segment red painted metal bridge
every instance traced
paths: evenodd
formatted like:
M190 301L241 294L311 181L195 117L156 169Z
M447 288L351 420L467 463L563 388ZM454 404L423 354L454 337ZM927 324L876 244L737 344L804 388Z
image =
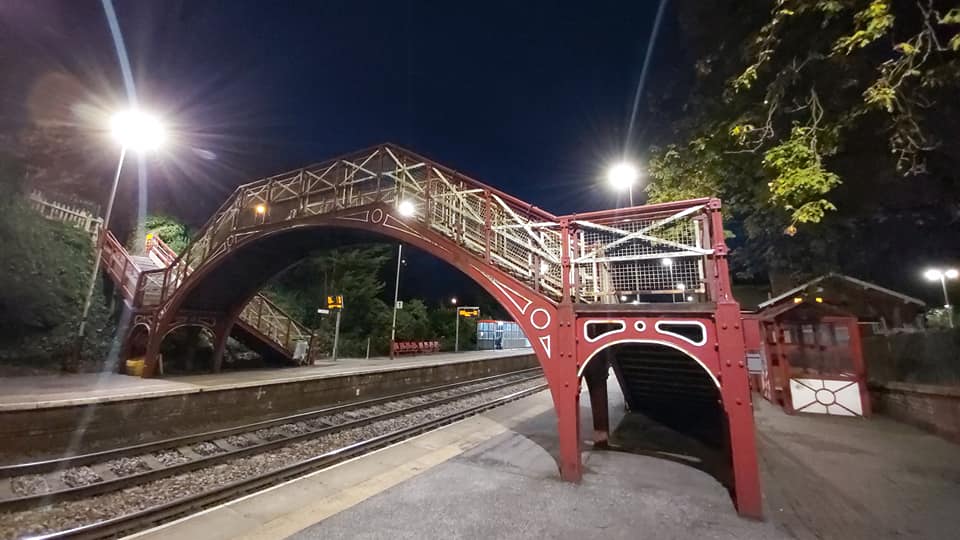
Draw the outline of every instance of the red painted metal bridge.
M324 237L350 229L372 232L410 244L444 260L472 278L497 299L525 331L545 372L558 416L561 477L574 481L582 477L578 401L583 379L590 392L596 444L605 444L608 430L606 384L608 366L613 368L631 409L714 426L731 461L733 498L741 515L760 517L761 505L752 409L745 364L739 307L731 293L719 200L703 199L561 216L555 215L395 145L382 145L243 185L218 209L184 253L145 269L106 242L104 254L111 275L120 284L136 313L132 331L148 332L145 374L156 375L161 342L175 327L203 325L215 335L215 365L219 366L228 334L236 326L292 356L294 341L309 340L309 332L270 307L270 325L263 326L264 299L257 293L269 278L308 255Z

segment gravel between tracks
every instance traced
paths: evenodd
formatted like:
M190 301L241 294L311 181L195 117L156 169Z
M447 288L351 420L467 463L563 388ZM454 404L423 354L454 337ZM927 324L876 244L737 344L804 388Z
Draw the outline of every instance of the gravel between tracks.
M69 529L142 510L214 488L221 485L251 477L322 454L329 451L379 435L449 415L461 410L480 405L491 400L542 384L542 379L534 379L395 418L375 422L368 425L333 433L314 439L294 443L258 454L235 459L224 463L90 498L64 502L34 509L0 514L0 538L9 539ZM153 454L158 460L184 458L179 452L165 451Z

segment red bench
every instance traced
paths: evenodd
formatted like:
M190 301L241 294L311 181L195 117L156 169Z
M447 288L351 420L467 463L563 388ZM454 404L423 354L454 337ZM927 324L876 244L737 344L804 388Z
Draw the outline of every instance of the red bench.
M440 350L440 345L439 341L394 341L392 344L393 355L438 353Z

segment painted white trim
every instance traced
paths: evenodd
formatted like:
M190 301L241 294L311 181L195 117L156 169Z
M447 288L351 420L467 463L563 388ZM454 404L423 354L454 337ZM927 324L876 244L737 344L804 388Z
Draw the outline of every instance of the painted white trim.
M584 322L584 337L588 342L593 343L607 336L614 334L625 332L628 327L624 319L591 319ZM611 330L592 338L589 336L588 331L589 326L593 324L606 324L608 323L613 323L620 324L620 329L616 330Z
M688 352L676 345L665 341L645 339L625 339L612 342L594 351L585 361L578 371L578 377L582 377L584 370L597 353L615 345L630 343L651 344L662 345L677 350L698 363L709 376L714 383L718 390L722 390L720 384L716 377L700 359L688 353Z
M655 331L661 334L670 336L687 342L698 347L701 347L706 344L708 339L707 328L703 323L698 321L678 320L665 320L655 322ZM699 326L702 331L702 341L696 342L682 335L661 329L661 324L671 324L685 326Z
M634 323L634 327L637 332L644 332L646 329L646 323L643 321L637 321Z
M531 326L538 330L543 330L547 328L551 323L552 319L549 312L543 308L537 308L530 313L529 319ZM542 312L546 317L546 322L542 326L538 325L534 322L534 317L538 312Z

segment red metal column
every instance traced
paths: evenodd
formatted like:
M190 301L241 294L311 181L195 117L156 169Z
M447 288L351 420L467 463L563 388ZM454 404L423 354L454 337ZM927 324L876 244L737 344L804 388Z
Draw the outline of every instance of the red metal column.
M596 358L588 364L585 375L590 398L592 415L594 448L607 448L609 441L609 412L607 388L607 382L609 369L605 358Z
M579 359L577 354L575 316L570 294L570 222L563 219L560 223L561 239L561 272L562 294L557 310L557 319L551 328L554 354L551 362L556 363L551 382L558 419L558 431L560 447L560 465L561 479L578 483L582 476L581 455L580 457L579 407L580 380L578 374Z
M722 385L721 390L725 412L727 416L734 483L734 501L740 515L758 519L762 519L762 503L755 438L753 413L746 366L739 308L735 301L718 302L716 320Z
M734 483L734 502L740 515L762 520L762 501L755 438L755 428L745 355L744 341L739 304L733 299L719 200L713 199L710 204L711 234L714 252L714 278L713 299L717 305L715 318L722 399L727 418Z
M580 449L580 427L579 408L580 380L577 374L577 358L573 307L568 301L558 306L557 319L552 336L555 343L555 353L552 361L558 364L553 371L551 386L558 418L558 430L560 450L560 472L562 480L578 482L582 476Z
M166 327L161 325L155 320L150 330L144 357L144 368L142 373L142 377L147 378L156 376L158 372L158 363L161 343L167 331Z

